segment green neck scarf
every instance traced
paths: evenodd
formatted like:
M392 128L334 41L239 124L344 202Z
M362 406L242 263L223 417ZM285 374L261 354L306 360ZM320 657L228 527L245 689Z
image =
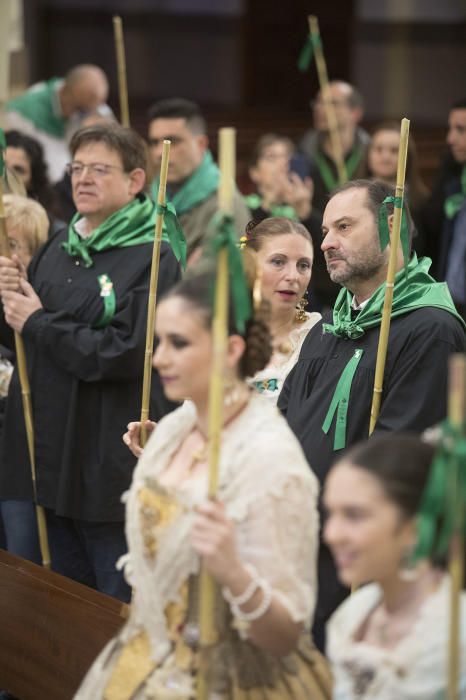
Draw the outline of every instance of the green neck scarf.
M75 224L83 218L78 212L70 223L68 231L68 241L61 244L68 255L80 257L86 267L91 267L93 263L91 254L115 248L128 247L153 242L155 230L156 206L147 195L140 193L134 200L110 216L86 238L82 238L75 229ZM162 240L168 241L167 231L163 231Z
M272 217L284 217L295 221L299 220L295 210L291 205L274 205L270 208L269 215ZM244 198L249 209L254 210L262 207L262 198L257 194L250 194Z
M423 307L433 307L443 309L453 315L466 328L465 323L456 310L446 283L437 283L428 273L431 263L430 258L423 258L419 261L414 253L407 267L407 276L404 270L399 271L395 278L394 296L391 316L395 317ZM353 296L345 287L339 292L333 311L333 324L323 324L323 331L345 339L356 340L362 337L366 330L380 325L381 321L385 294L385 283L383 283L370 298L366 305L358 314L354 321L351 316L351 305ZM323 432L327 434L331 426L335 413L337 416L333 449L338 450L346 447L346 423L352 382L363 353L362 349L358 348L344 369L336 388L322 427Z
M447 218L450 219L454 218L461 208L463 204L466 200L466 164L463 168L460 180L461 184L461 191L457 193L451 195L447 198L444 203L444 211Z
M32 122L37 128L50 135L59 138L65 138L66 119L60 114L57 90L62 81L60 78L53 78L28 91L14 99L9 101L6 106L7 111L12 111L17 112Z
M407 266L407 277L402 270L397 273L395 279L394 296L391 316L395 317L422 307L434 307L444 309L456 317L464 325L464 321L457 313L446 283L437 283L428 273L432 261L426 257L418 261L415 252ZM337 298L333 311L333 324L323 324L324 332L331 333L339 337L355 340L363 336L366 329L380 325L385 294L385 283L383 283L370 298L355 320L351 318L351 305L353 296L349 290L342 288Z
M167 188L167 197L174 205L178 214L181 215L189 211L198 205L218 190L220 174L218 167L214 162L211 152L207 150L200 165L172 196ZM152 184L151 189L151 193L155 202L157 200L159 185L159 178L156 178Z
M315 154L314 159L326 188L330 192L336 188L340 183L337 175L334 175L328 162L325 156L317 151ZM363 156L363 150L360 146L356 145L345 159L345 166L348 180L351 180Z

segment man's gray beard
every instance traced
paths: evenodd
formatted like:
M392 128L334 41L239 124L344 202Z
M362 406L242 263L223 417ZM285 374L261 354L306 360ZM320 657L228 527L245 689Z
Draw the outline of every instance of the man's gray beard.
M384 254L379 251L370 251L370 255L359 255L351 257L350 260L343 260L345 268L341 270L330 271L329 274L332 281L345 287L352 291L353 287L357 287L360 282L366 281L377 275L380 270L386 263Z

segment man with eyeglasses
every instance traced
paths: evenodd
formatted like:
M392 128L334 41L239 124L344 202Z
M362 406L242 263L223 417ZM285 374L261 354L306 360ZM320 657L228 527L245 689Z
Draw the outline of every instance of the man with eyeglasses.
M310 162L310 175L313 181L314 189L312 204L314 211L323 213L327 204L330 193L339 186L338 172L334 158L326 112L321 93L317 92L316 100L312 101L314 128L304 135L299 146L302 153L308 157ZM341 81L330 81L329 86L331 99L335 112L340 139L344 155L348 181L361 176L367 146L369 142L369 135L359 125L363 115L364 105L362 96L351 84ZM324 309L332 307L339 290L337 286L329 279L323 259L319 258L315 262L313 273L313 287Z
M196 103L180 98L174 98L157 101L149 110L148 138L150 155L156 173L160 171L163 139L170 139L171 145L167 185L167 195L175 207L187 242L188 262L193 262L197 258L208 233L209 226L218 209L219 170L208 147L208 139L205 120ZM238 238L242 235L251 216L249 210L240 194L236 191L234 203L234 215ZM152 195L156 202L159 181L157 177L152 184Z
M28 266L28 282L19 260L0 257L0 291L4 310L0 320L0 343L12 345L12 329L21 333L26 347L34 410L37 481L37 502L45 507L53 570L128 602L131 591L114 565L126 550L122 496L130 483L135 460L120 440L128 422L140 412L148 296L156 207L144 191L147 152L143 140L133 131L114 124L98 124L75 133L71 143L72 161L69 167L77 212L69 227L50 239ZM0 449L0 501L32 502L33 496L19 382L14 373L6 406L4 439ZM170 288L179 278L179 265L168 243L162 242L158 296ZM153 373L150 414L155 421L174 407L164 397L158 375Z

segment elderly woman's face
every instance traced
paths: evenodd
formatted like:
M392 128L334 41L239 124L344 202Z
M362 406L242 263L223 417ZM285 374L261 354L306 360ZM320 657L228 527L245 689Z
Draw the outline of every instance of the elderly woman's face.
M11 253L16 255L21 263L27 268L32 258L31 246L25 233L17 228L12 227L7 218L6 221L8 240L9 239Z

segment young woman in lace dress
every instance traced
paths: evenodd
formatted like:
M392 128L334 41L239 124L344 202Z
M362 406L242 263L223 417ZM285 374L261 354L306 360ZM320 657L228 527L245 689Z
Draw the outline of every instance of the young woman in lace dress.
M198 630L197 620L198 578L201 559L218 584L216 615L218 638L209 655L210 700L329 698L329 678L325 663L311 644L309 633L316 591L316 554L318 542L317 483L296 439L274 407L247 385L245 379L263 368L271 358L269 327L258 317L249 321L244 337L230 327L226 356L225 405L220 457L218 502L206 502L208 393L212 360L211 311L211 275L181 281L159 304L156 319L157 349L153 358L169 399L180 401L187 395L192 399L158 423L135 470L133 483L126 497L129 554L123 563L134 592L129 619L120 634L107 645L89 672L76 696L78 700L194 699L195 694Z
M339 700L443 700L447 698L448 625L450 596L450 578L442 569L425 560L415 567L410 562L417 539L416 517L429 473L434 449L413 435L392 434L373 438L368 442L352 449L330 471L325 488L324 501L328 514L323 534L336 560L340 578L346 585L362 586L343 603L329 621L327 652L335 678L334 699ZM459 697L466 698L466 596L463 592L461 602L461 673Z

